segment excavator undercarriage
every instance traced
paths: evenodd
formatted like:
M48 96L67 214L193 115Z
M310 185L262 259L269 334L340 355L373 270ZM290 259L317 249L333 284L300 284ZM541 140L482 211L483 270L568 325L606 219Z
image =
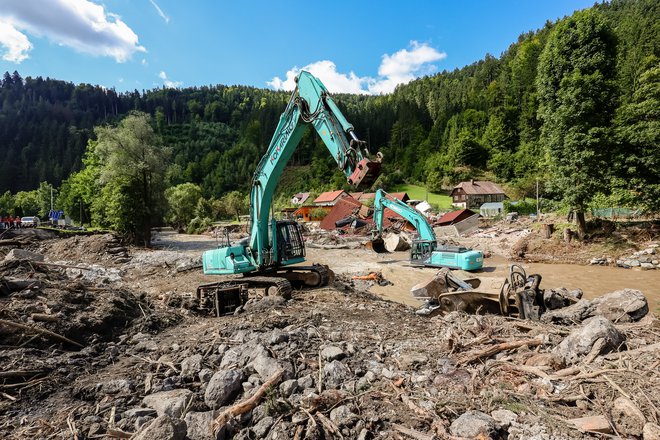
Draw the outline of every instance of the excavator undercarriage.
M195 299L199 310L217 316L232 314L249 300L250 295L281 296L287 299L291 298L294 287L298 289L320 287L330 284L334 281L334 272L325 265L316 264L309 266L299 266L285 267L269 272L259 272L244 274L243 277L219 282L200 285L197 289Z

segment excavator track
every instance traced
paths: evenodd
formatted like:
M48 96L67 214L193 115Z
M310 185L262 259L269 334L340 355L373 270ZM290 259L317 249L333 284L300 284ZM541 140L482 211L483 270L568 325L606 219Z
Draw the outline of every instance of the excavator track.
M238 281L241 283L247 283L250 288L264 289L269 296L278 295L276 296L281 296L287 299L291 298L291 296L293 289L291 283L287 279L276 276L263 276L259 275L255 276L247 275Z
M301 288L308 287L319 287L328 285L330 282L334 281L334 273L326 265L315 264L310 266L293 266L279 269L276 276L285 278L297 287Z
M293 290L290 282L284 278L263 276L256 276L230 280L214 283L205 284L198 286L196 293L197 306L202 311L211 312L217 316L232 314L238 308L246 303L248 299L250 289L264 289L267 295L276 295L289 299Z

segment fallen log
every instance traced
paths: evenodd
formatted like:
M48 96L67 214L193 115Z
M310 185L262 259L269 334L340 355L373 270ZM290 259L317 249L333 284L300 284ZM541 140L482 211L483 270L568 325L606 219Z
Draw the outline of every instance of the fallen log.
M399 234L389 233L384 239L384 246L387 251L390 252L404 251L410 249L410 244Z
M46 336L52 339L69 344L84 348L84 346L77 342L58 334L43 328L37 326L24 324L6 320L0 318L0 325L3 325L24 330L38 333Z
M490 357L502 351L518 348L524 346L532 347L544 344L543 340L537 339L527 339L525 340L506 342L493 345L472 353L468 353L460 362L462 364L468 364L484 358Z
M212 429L215 437L225 426L231 418L238 416L254 409L269 388L279 383L284 373L284 369L280 369L268 378L265 383L261 385L259 389L249 398L230 407L222 412L214 421L212 425Z

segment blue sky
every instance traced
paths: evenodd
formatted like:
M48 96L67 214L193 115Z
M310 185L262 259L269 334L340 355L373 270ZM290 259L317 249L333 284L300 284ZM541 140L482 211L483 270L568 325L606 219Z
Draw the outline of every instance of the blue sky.
M161 87L184 87L217 84L240 84L291 90L295 73L305 67L321 78L331 92L388 93L397 85L422 75L464 66L480 59L487 53L499 56L521 33L542 27L547 20L552 21L593 4L593 0L514 1L510 0L456 1L359 1L305 2L299 1L146 0L0 0L0 72L19 70L22 76L43 76L81 83L97 84L120 91L136 89L140 91Z

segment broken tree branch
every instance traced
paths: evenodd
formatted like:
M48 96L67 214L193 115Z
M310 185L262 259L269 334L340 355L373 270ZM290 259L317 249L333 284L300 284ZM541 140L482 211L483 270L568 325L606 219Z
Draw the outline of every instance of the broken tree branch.
M47 336L52 339L58 340L58 341L84 348L84 346L72 340L61 335L48 330L37 326L24 324L2 319L0 319L0 325L3 325L20 329L28 331L36 332L43 335Z
M469 353L459 362L462 364L468 364L484 358L490 357L502 351L519 348L523 346L527 346L531 347L541 345L545 342L539 339L527 339L525 340L506 342L493 345L481 350Z
M284 373L284 369L281 369L269 377L251 397L230 407L224 411L214 420L212 428L214 433L220 432L230 419L237 416L245 413L255 408L268 389L280 381Z

